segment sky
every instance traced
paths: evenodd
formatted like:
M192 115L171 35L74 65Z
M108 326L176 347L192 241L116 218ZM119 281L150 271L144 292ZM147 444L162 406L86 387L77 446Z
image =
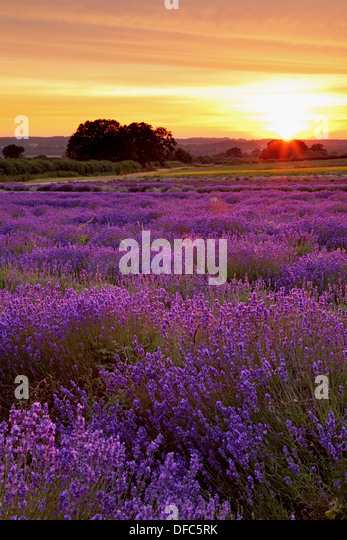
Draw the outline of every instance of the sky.
M0 0L0 136L13 136L15 127L14 120L18 115L28 116L31 136L71 135L82 122L99 118L113 118L124 124L144 121L156 127L163 126L171 130L176 138L197 137L267 138L277 136L315 138L319 127L324 119L324 137L347 139L347 0L292 0L288 3L272 0L180 0L178 10L166 10L164 0L21 0Z

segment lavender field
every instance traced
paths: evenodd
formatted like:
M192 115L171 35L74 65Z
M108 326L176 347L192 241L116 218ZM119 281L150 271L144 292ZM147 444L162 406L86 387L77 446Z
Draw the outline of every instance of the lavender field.
M0 191L0 519L86 520L166 519L169 505L177 506L179 519L281 519L285 520L342 519L347 518L347 387L347 186L341 181L325 178L231 182L200 178L196 180L142 180L135 189L129 184L98 183L43 186L27 191ZM228 239L228 280L223 286L208 286L208 275L123 276L119 271L119 243L126 238L140 239L143 230L150 231L153 238ZM27 376L30 383L29 401L14 398L16 376ZM329 377L329 399L316 399L317 376Z

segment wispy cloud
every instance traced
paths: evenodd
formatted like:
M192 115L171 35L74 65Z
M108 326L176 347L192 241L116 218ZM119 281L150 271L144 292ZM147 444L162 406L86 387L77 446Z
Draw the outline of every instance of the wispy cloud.
M71 133L80 121L99 116L115 117L121 121L145 120L156 125L163 124L173 129L177 135L214 133L256 135L259 125L246 115L242 106L243 98L249 92L258 93L280 80L299 79L318 96L330 96L325 105L320 98L317 109L324 108L335 120L338 131L347 135L347 127L342 123L346 112L347 74L347 2L339 0L328 6L323 0L293 0L285 4L272 0L246 0L236 3L223 0L182 0L179 11L166 11L163 0L101 0L97 2L86 0L48 2L44 0L16 1L2 0L0 28L0 78L3 112L0 116L0 132L8 134L12 128L11 119L20 113L30 116L32 128L36 133ZM309 90L301 90L306 98Z

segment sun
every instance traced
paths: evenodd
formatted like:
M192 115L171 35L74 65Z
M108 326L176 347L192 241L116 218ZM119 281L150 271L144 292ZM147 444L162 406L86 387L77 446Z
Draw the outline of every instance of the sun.
M300 134L303 130L302 122L300 118L289 114L282 114L284 115L279 115L275 118L269 121L268 129L274 133L279 135L281 139L287 140L291 140Z
M294 80L271 81L253 90L252 95L249 95L249 108L256 114L255 118L260 125L261 130L281 139L288 140L301 136L310 129L310 123L314 115L314 110L315 97L313 91Z
M265 115L265 123L268 131L270 131L278 135L283 139L290 140L296 137L306 129L306 124L305 119L308 115L308 111L303 104L302 96L293 94L281 94L279 95L273 95L269 100L267 111L264 111Z

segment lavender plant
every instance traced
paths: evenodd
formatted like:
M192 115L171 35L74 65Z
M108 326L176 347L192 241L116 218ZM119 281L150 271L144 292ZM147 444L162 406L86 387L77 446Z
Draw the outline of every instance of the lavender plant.
M197 191L193 180L183 179L180 191L142 189L135 192L85 192L79 191L29 192L8 191L0 196L0 519L76 520L165 519L167 506L176 505L181 519L347 519L346 426L347 323L346 306L347 268L347 193L340 189L304 189L273 184L260 191L245 187L232 195L224 186L201 190ZM152 238L228 239L228 282L219 287L209 287L206 275L123 276L119 271L119 244L124 237L140 241L143 230L151 230ZM16 375L26 376L30 382L29 400L18 401L14 395ZM329 382L329 399L316 398L316 377L325 375Z

